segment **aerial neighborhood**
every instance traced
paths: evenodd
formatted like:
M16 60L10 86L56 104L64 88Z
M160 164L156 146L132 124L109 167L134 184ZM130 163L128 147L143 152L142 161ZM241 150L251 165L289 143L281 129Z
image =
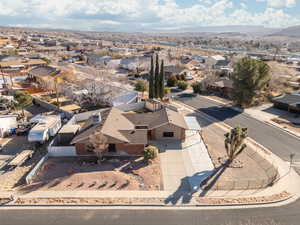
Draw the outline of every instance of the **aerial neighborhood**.
M295 199L300 189L297 162L300 158L299 150L300 124L300 48L289 39L276 42L276 54L273 50L273 39L262 38L255 41L227 36L223 34L200 37L192 34L185 38L177 34L87 32L4 27L0 31L0 203L6 205L70 205L74 204L111 205L207 206L274 204Z

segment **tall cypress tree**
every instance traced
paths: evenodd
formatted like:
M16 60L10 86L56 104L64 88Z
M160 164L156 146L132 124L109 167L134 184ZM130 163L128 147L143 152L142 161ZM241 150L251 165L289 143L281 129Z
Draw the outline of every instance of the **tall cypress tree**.
M165 94L164 89L165 88L164 83L165 78L164 67L164 60L162 60L160 70L160 89L159 89L160 91L159 96L161 99L162 101L163 99Z
M150 70L149 85L149 98L152 99L154 98L154 60L152 55L151 58L151 66Z
M159 57L157 53L156 56L156 60L155 73L154 92L154 97L157 98L159 97L160 82L159 69Z

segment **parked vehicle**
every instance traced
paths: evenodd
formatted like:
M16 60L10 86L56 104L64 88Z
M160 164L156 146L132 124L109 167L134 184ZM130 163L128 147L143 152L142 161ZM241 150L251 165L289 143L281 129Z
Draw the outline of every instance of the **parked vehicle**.
M193 80L195 78L191 75L186 75L185 78L187 80Z
M18 136L27 135L32 127L32 124L19 124L16 130L16 135Z
M58 116L43 116L38 119L39 122L30 130L28 137L28 141L31 142L45 143L46 142L51 138L49 137L54 137L58 132L61 127L61 118Z

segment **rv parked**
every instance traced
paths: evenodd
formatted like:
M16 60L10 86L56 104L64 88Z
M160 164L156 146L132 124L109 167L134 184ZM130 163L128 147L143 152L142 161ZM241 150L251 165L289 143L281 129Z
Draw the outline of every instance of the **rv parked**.
M58 132L61 127L61 118L58 116L52 116L54 115L48 116L44 115L40 115L38 118L34 118L29 122L37 123L30 131L28 137L28 141L31 142L35 142L44 143L48 141L50 137L54 137Z

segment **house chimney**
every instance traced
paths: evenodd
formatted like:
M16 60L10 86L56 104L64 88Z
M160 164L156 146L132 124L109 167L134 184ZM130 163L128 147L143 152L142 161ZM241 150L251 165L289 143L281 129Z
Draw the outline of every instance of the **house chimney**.
M92 116L92 121L93 125L95 125L101 123L101 114L99 111L98 113L94 113Z

